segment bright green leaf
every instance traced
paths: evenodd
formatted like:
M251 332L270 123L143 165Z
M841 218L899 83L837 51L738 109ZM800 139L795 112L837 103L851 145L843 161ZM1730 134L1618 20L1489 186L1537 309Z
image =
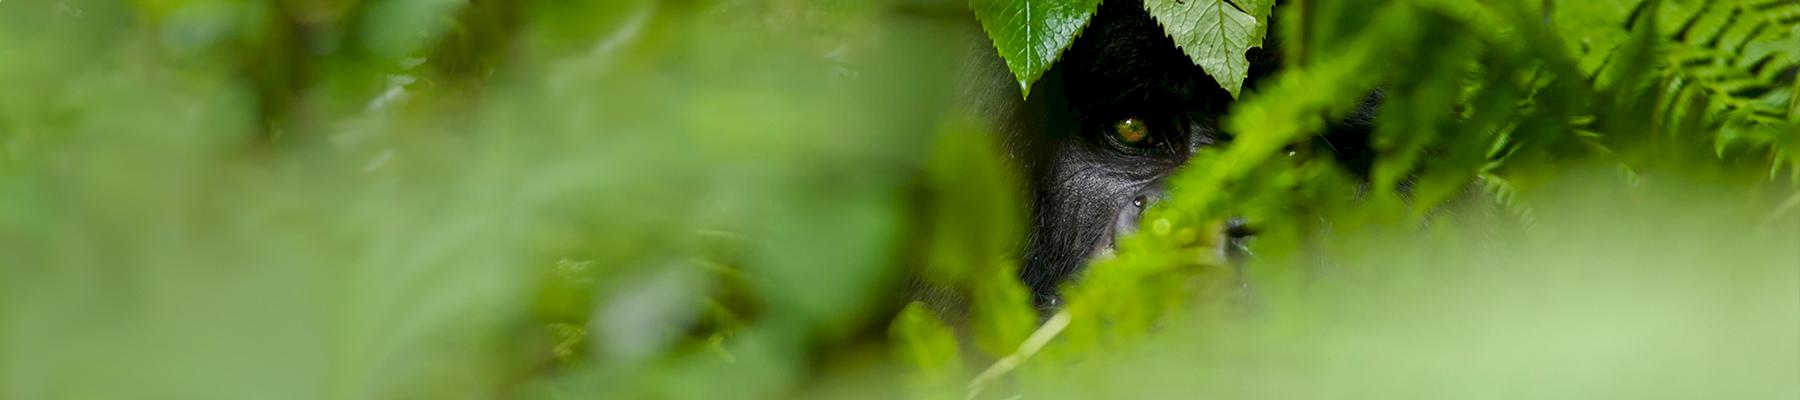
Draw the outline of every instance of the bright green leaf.
M1233 96L1237 96L1247 75L1248 65L1245 53L1254 43L1259 46L1264 26L1257 18L1221 0L1146 0L1145 7L1185 53ZM1248 0L1243 3L1261 4L1262 0Z
M890 327L890 337L896 341L897 356L909 364L911 368L908 384L913 395L920 398L955 398L961 383L963 365L954 331L924 304L915 302L906 307L895 319Z
M1790 102L1788 114L1789 120L1795 122L1800 122L1800 79L1795 79L1790 90ZM1800 34L1795 35L1800 37Z
M971 0L971 7L1010 70L1018 80L1022 94L1029 95L1031 84L1040 78L1072 43L1078 32L1085 27L1097 9L1100 0Z
M1038 326L1037 314L1031 307L1031 296L1017 278L1016 267L1008 266L1001 268L994 268L974 283L972 311L976 321L973 326L976 347L994 357L1002 357L1016 351L1020 343L1024 342Z

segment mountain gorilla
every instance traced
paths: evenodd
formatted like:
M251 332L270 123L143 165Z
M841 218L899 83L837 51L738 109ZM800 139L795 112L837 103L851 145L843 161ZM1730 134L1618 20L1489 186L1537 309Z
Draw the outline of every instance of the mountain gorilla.
M1176 46L1138 0L1104 0L1090 23L1054 67L1034 87L1030 99L1022 99L992 47L987 47L981 80L970 85L982 113L998 117L1008 155L1020 167L1022 191L1030 198L1029 233L1024 243L1019 274L1040 309L1056 307L1058 285L1081 272L1091 257L1111 249L1115 240L1135 229L1141 214L1164 194L1165 180L1200 149L1228 144L1230 137L1219 125L1233 98ZM1377 94L1349 118L1335 124L1321 142L1354 172L1366 173L1369 158L1365 151ZM1280 62L1273 26L1264 47L1249 51L1251 66L1245 88L1252 88L1258 79L1272 75ZM1248 233L1239 223L1227 224L1230 241L1239 241Z

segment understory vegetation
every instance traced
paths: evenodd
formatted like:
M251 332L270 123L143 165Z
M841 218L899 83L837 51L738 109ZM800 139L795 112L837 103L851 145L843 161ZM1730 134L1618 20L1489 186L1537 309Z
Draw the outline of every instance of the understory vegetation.
M1196 155L1137 233L1065 288L1063 308L1039 314L1014 276L1024 206L994 132L959 99L965 59L998 54L1028 93L1104 0L621 0L580 2L452 0L0 0L0 399L193 398L1800 398L1800 157L1800 0L1148 0L1145 6L1189 57L1238 99L1223 123L1234 140ZM1376 87L1385 92L1368 180L1346 173L1313 138ZM1212 227L1236 215L1260 228L1243 265L1220 259ZM1279 38L1285 66L1276 76L1247 85L1244 52ZM957 316L918 298L919 282L969 299Z

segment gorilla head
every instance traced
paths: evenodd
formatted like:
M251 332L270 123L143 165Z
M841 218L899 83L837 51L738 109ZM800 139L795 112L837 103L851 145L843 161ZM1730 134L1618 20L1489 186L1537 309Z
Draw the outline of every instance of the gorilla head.
M1090 24L1054 68L1039 81L1030 99L1013 111L1008 135L1006 147L1022 168L1024 190L1031 202L1030 232L1024 244L1020 274L1039 307L1055 306L1057 285L1078 273L1092 257L1111 248L1115 240L1134 230L1142 213L1164 194L1165 180L1201 148L1226 144L1230 138L1220 130L1220 121L1234 99L1175 45L1137 0L1112 0L1103 2ZM1245 88L1271 74L1278 64L1273 34L1263 48L1250 50L1251 69ZM1366 144L1370 107L1333 128L1334 143ZM1361 158L1361 152L1336 146L1340 158Z

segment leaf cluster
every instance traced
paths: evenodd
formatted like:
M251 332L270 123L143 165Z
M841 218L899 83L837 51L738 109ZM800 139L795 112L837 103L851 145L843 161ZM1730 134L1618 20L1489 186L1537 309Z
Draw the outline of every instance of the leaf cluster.
M1251 48L1261 47L1268 28L1274 0L1148 0L1143 6L1162 26L1179 47L1233 96L1237 96L1246 78L1249 64L1244 55ZM1021 93L1028 97L1033 83L1043 75L1072 43L1096 12L1100 0L971 0L970 6L1021 87Z
M1800 141L1800 17L1800 3L1775 0L1707 1L1545 1L1369 0L1361 1L1297 1L1273 8L1287 23L1280 33L1288 53L1283 71L1258 88L1246 88L1224 123L1235 140L1224 148L1204 150L1175 180L1176 195L1153 210L1139 235L1126 239L1115 256L1096 261L1080 282L1069 285L1066 311L1073 321L1044 352L1048 360L1021 368L1019 379L1048 386L1070 375L1067 361L1102 359L1163 327L1241 310L1244 299L1259 297L1244 289L1244 270L1218 258L1217 222L1244 215L1266 231L1252 248L1266 259L1251 263L1285 266L1263 272L1262 279L1297 279L1335 268L1333 259L1346 253L1331 232L1361 232L1380 237L1419 236L1410 226L1465 239L1468 231L1533 233L1545 191L1580 170L1613 171L1602 185L1620 185L1630 192L1665 190L1692 180L1730 182L1777 199L1789 197L1800 180L1794 153ZM1242 53L1260 42L1269 6L1248 1L1146 1L1146 6L1178 45L1234 95L1243 77ZM1382 98L1377 129L1368 145L1377 153L1367 176L1356 176L1329 161L1336 146L1318 137L1371 92ZM995 42L1018 39L993 28L993 10L976 9ZM1026 85L1038 70L1015 66L1013 70ZM1770 220L1787 213L1777 206Z

